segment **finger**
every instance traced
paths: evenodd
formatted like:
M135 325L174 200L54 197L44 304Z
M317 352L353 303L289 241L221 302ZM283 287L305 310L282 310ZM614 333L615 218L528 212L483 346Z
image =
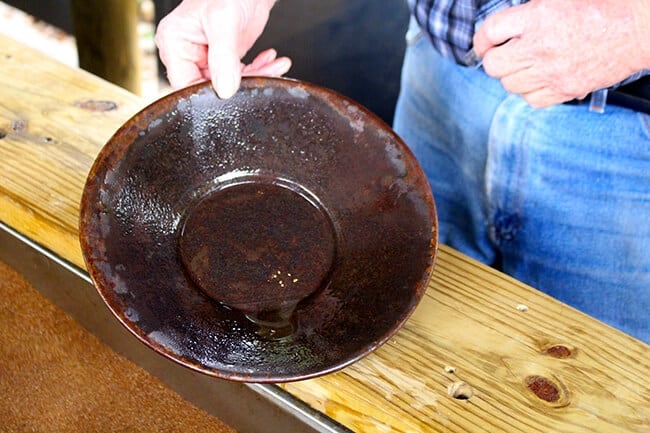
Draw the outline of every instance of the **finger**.
M233 21L221 20L214 20L213 25L206 28L207 40L216 42L210 44L208 51L208 63L211 74L212 83L219 97L226 99L234 95L239 87L241 79L241 63L237 48L237 41L238 35L237 28Z
M202 74L203 81L210 81L211 79L211 74L209 69L207 66L203 68L200 68L201 76Z
M528 94L543 89L547 84L535 78L531 73L529 69L525 69L515 73L507 75L501 78L501 83L505 90L506 90L510 93L517 94Z
M566 95L558 93L547 87L540 89L521 95L533 108L544 108L563 103L567 101L573 99Z
M525 20L526 5L514 6L488 16L476 32L473 39L473 48L478 57L483 57L490 48L500 45L511 39L519 36L523 33Z
M212 84L216 91L219 97L225 99L229 98L235 94L239 87L241 79L241 67L239 59L237 55L233 55L234 51L228 53L220 44L218 49L210 47L208 56L209 60L209 68L211 72L211 78Z
M165 66L168 79L173 88L180 88L200 80L202 76L200 72L201 68L207 66L207 48L204 44L196 43L182 39L170 38L168 33L159 33L156 34L156 43L159 49L159 56L161 61Z
M253 68L259 68L265 65L274 61L277 57L277 53L275 49L270 48L261 52L257 55L249 66Z
M204 43L196 40L192 36L192 32L187 32L183 28L173 16L168 16L162 19L156 30L154 39L155 43L158 48L160 60L165 66L167 77L172 87L176 89L201 80L202 76L200 69L206 63L207 49ZM180 26L181 30L175 29Z
M291 67L292 63L288 57L282 57L263 65L257 65L251 64L244 67L242 71L242 75L251 76L257 75L258 76L262 76L279 77L287 73Z
M482 66L486 73L491 76L497 78L501 78L530 68L533 63L531 58L523 53L518 49L519 45L519 38L514 38L502 45L490 48L483 56L483 61Z
M191 60L182 58L178 58L168 64L170 65L166 67L167 78L172 88L177 89L182 88L187 86L204 80L204 76L202 72L202 69L199 64Z
M549 85L547 83L536 78L531 74L529 69L524 70L510 75L507 75L501 79L501 84L509 93L526 94L538 91Z

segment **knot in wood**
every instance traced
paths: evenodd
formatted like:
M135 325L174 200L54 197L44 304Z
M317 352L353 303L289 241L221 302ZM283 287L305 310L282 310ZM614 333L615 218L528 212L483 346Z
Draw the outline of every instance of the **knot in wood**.
M76 101L75 106L86 110L98 112L103 112L115 110L118 106L115 102L106 100L86 100L82 101Z
M546 348L544 352L548 355L555 358L562 359L571 357L573 352L570 348L566 346L561 344L557 344Z
M559 401L561 396L561 392L558 386L552 381L545 377L536 375L532 375L525 378L525 386L539 398L547 402L552 403Z

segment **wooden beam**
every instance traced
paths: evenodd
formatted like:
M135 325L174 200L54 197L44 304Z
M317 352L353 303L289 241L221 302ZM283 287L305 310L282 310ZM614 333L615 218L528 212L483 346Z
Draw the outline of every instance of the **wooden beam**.
M139 48L137 27L138 19L138 1L132 0L71 0L73 15L74 31L77 42L79 61L79 66L84 69L132 92L137 94L141 94L141 56Z

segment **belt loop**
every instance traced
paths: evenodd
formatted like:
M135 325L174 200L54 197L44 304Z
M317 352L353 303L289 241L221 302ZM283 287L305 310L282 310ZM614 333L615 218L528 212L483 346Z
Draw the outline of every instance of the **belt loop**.
M591 93L590 101L589 106L589 111L598 113L602 114L605 110L605 106L607 101L608 89L601 89Z

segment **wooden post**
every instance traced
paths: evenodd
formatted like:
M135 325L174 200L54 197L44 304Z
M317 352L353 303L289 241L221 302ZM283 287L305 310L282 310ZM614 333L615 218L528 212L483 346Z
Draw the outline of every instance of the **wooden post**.
M138 19L138 0L72 0L73 21L78 50L79 66L88 71L137 94L141 94L141 56L139 48L137 27Z

